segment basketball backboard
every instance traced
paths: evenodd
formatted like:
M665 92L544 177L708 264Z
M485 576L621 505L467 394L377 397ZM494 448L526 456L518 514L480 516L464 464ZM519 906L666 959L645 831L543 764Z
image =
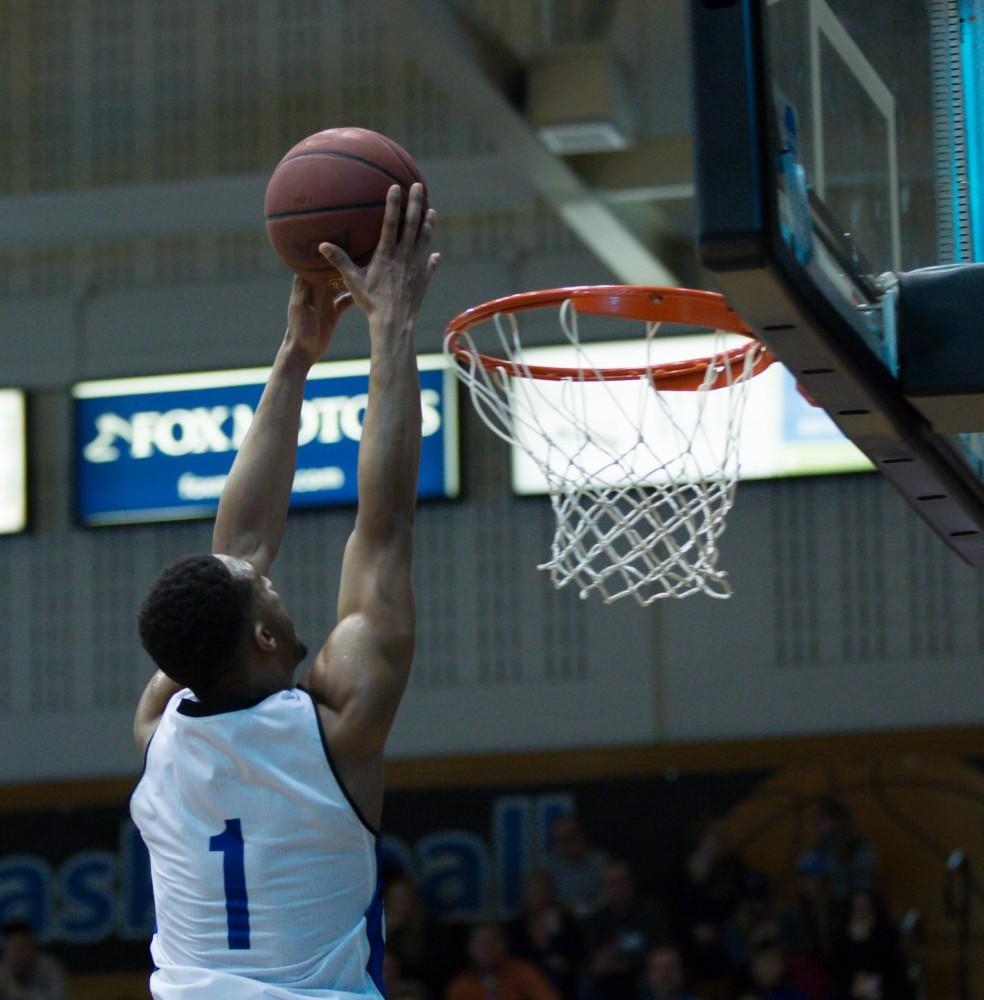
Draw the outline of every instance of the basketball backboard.
M946 433L901 390L894 273L974 260L975 222L971 180L977 154L972 99L976 91L968 76L968 11L975 0L691 0L700 252L738 314L757 332L801 384L952 548L973 563L984 565L984 433Z

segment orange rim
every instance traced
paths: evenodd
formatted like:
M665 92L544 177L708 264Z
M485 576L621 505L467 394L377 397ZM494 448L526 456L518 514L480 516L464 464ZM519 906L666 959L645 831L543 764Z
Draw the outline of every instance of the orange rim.
M477 361L485 368L512 376L551 381L574 379L585 381L617 381L650 378L655 388L672 391L694 391L699 389L724 387L737 381L729 375L735 365L743 368L748 351L761 348L746 377L753 377L768 368L776 359L754 336L721 295L712 292L653 286L600 285L559 288L515 294L480 304L461 313L447 325L446 338L448 352L460 362L469 366ZM461 342L462 334L500 314L510 314L561 305L569 299L578 313L613 316L650 322L670 322L697 326L739 334L750 338L748 343L714 356L639 367L590 369L536 365L522 367L507 360L471 350ZM717 365L720 370L712 383L706 382L710 365Z

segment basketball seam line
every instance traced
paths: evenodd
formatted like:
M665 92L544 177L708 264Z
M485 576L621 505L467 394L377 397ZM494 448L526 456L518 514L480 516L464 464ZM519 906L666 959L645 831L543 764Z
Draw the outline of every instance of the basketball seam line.
M278 219L299 216L372 208L376 208L385 207L386 201L377 201L368 203L358 203L347 205L324 208L317 208L269 214L265 217L268 221Z
M387 148L395 155L396 155L411 176L417 176L419 171L412 170L409 164L401 152L393 141L384 136L380 136Z
M289 158L285 158L279 166L298 159L311 156L343 158L361 163L374 169L388 177L403 188L407 187L404 181L388 170L372 161L352 154L332 151L312 151L297 154ZM397 157L402 162L402 158Z

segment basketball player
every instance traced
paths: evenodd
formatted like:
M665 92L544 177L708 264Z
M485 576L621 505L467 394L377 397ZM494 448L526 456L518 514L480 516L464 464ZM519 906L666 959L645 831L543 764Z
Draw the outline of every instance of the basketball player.
M288 328L256 413L223 491L214 530L212 555L187 558L161 573L140 611L140 639L159 667L138 704L133 731L146 765L130 807L150 853L156 912L151 990L156 1000L226 1000L381 997L382 927L377 840L383 797L383 748L407 680L414 646L414 608L410 570L421 426L420 394L414 346L414 320L439 257L428 252L435 213L423 213L423 188L414 184L400 235L401 189L390 188L379 245L368 268L359 269L340 248L322 243L321 252L341 273L348 290L338 295L295 279L288 312ZM294 473L302 396L308 370L324 353L340 315L352 302L368 316L371 351L370 387L358 464L359 507L341 565L338 622L298 688L292 678L306 651L267 575L281 545Z

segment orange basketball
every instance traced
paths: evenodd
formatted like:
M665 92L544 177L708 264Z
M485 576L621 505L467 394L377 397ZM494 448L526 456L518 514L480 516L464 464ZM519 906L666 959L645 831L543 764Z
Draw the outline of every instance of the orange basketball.
M412 157L398 143L379 133L358 127L344 127L319 131L293 146L278 164L269 181L265 199L266 230L276 252L294 271L313 282L326 282L341 287L340 273L318 253L318 245L325 241L341 246L360 267L368 264L379 240L388 188L397 183L407 193L411 185L424 180Z

